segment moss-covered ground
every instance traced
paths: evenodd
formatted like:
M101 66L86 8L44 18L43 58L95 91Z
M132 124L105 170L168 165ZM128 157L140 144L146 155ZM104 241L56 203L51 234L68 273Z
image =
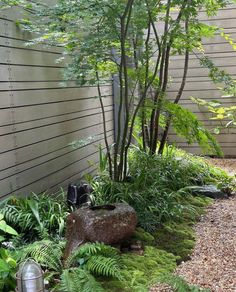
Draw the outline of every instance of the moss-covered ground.
M141 243L143 247L143 254L141 255L131 252L123 253L122 258L124 265L122 272L122 277L121 281L115 280L101 281L106 291L113 292L143 292L148 291L150 286L160 281L168 282L169 284L178 285L182 287L188 287L188 286L183 280L176 277L171 276L179 262L183 260L187 260L195 244L195 236L193 228L193 225L204 212L208 204L212 202L210 199L190 196L186 203L191 211L186 211L184 217L175 222L170 221L160 226L156 232L151 234L139 227L136 231L132 239L135 242ZM202 291L195 287L189 287L188 289L182 291ZM178 288L176 291L180 291Z

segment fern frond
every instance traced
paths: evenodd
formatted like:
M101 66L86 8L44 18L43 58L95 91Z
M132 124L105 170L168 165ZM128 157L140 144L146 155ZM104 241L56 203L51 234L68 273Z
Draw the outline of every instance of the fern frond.
M72 269L68 269L64 270L61 276L61 281L59 287L60 291L65 292L79 292L77 291L84 292L104 292L104 290L101 286L91 274L87 271L80 268L70 268Z
M158 282L167 284L172 287L174 291L183 292L210 292L210 290L208 289L203 289L194 285L190 285L181 277L177 275L170 274L166 274L158 279Z
M61 291L70 292L75 292L79 291L80 287L81 286L76 286L74 274L72 274L70 270L64 270L61 276L61 282L59 286Z
M99 254L109 257L117 257L118 255L118 250L110 246L103 243L97 242L93 243L87 243L81 246L79 250L80 250L80 255L83 256L89 256Z
M55 243L55 242L48 240L43 240L41 241L37 241L21 249L22 253L21 260L23 260L27 258L27 257L31 257L40 264L45 267L52 270L57 271L61 270L62 266L62 264L61 259L63 255L63 251L65 244L64 242Z
M112 277L121 278L120 267L116 260L117 259L105 257L101 255L93 255L95 256L91 256L86 263L86 269L93 274L100 275L98 276L103 276Z
M78 259L87 259L94 255L100 255L104 257L111 258L115 259L118 265L122 265L121 257L120 256L117 249L103 243L96 242L94 243L87 243L83 245L78 249L73 252L68 258L65 263L65 268L69 268L77 264L78 263Z
M104 244L96 242L97 243L87 243L81 246L79 250L80 251L80 255L83 256L89 256L97 254L101 252L101 248L102 249Z

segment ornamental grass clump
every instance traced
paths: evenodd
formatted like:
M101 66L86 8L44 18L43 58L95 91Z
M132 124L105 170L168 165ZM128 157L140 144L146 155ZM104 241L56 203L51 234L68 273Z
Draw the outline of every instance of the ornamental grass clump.
M112 181L106 176L97 177L92 183L94 190L94 196L96 203L100 204L105 203L126 202L135 208L138 215L139 225L149 232L154 232L163 222L180 220L184 217L194 222L200 215L203 208L211 201L204 198L197 198L191 195L189 186L199 186L207 184L215 184L221 186L225 186L232 183L233 179L227 175L224 171L211 165L204 159L187 153L171 146L167 147L162 155L149 155L135 146L130 150L129 157L129 181L121 183Z

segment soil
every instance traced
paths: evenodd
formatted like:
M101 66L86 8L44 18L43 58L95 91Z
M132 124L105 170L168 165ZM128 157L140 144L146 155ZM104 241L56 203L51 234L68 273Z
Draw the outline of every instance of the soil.
M193 284L206 289L210 289L211 292L236 292L236 207L236 195L228 199L216 200L208 209L205 215L201 219L195 227L197 238L196 245L189 261L183 262L177 267L176 273L185 279L188 283ZM224 169L228 172L233 175L236 173L236 159L208 159L211 163ZM151 288L150 292L166 292L173 291L169 286L157 285Z

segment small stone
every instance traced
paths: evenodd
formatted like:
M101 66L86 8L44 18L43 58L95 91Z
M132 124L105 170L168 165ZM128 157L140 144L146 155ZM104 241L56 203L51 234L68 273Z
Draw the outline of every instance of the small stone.
M142 246L141 246L137 244L135 244L137 245L133 244L130 246L131 250L136 250L137 251L142 249Z
M220 190L214 185L207 185L199 187L193 188L195 187L191 188L191 190L192 194L196 195L200 195L208 197L215 199L221 199L228 198L228 195Z

